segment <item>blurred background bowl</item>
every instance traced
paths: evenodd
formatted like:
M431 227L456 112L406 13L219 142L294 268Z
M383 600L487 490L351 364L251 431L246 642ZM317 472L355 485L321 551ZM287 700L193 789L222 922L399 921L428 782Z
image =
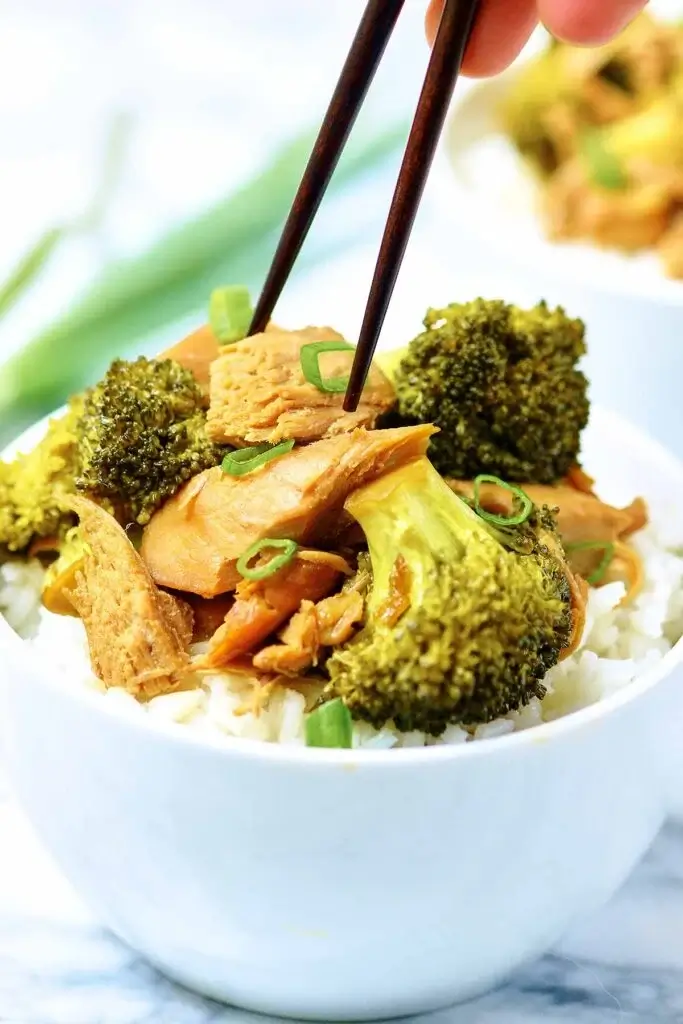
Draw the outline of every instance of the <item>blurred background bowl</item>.
M498 124L498 104L519 71L519 64L495 80L478 82L457 92L434 171L430 196L442 219L442 229L434 239L445 259L466 259L469 272L506 280L512 300L523 305L543 298L586 320L588 348L586 364L594 400L642 425L681 456L683 449L680 385L683 375L683 282L666 279L653 252L631 257L585 244L559 244L546 240L536 208L536 185ZM545 40L538 35L525 53L531 59Z

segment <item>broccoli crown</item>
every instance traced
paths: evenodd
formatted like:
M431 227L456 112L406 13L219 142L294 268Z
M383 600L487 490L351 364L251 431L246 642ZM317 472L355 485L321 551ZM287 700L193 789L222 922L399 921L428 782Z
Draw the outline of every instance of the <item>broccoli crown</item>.
M78 460L77 427L81 413L81 401L75 398L64 416L51 421L44 437L30 453L19 455L12 463L0 462L0 548L4 553L25 551L35 538L48 538L59 541L73 524L74 518L66 503L68 496L74 493Z
M551 483L561 478L578 459L581 433L588 420L589 407L586 376L575 365L585 351L583 322L569 318L561 308L552 310L543 302L527 312L498 300L480 300L429 310L424 321L425 331L412 341L393 376L400 419L409 422L432 422L441 428L430 444L430 458L441 473L465 479L480 473L491 473L508 480Z
M76 486L101 504L103 500L111 502L121 522L147 523L154 511L188 479L220 461L223 450L211 443L205 433L204 396L192 373L172 360L149 360L141 356L135 362L115 361L99 384L86 393L79 434L80 472Z
M420 730L438 736L449 723L472 724L489 721L544 694L543 678L568 643L571 627L570 591L565 574L540 535L529 554L511 550L463 500L455 496L426 459L420 459L357 491L346 504L366 532L374 576L366 623L355 639L335 651L326 664L330 679L328 694L341 697L353 715L379 727L390 720L403 731Z

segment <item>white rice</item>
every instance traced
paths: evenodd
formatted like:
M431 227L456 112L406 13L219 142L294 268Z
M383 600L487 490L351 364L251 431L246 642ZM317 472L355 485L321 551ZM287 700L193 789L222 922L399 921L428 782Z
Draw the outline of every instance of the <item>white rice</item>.
M596 702L622 688L659 661L683 635L683 550L668 546L652 524L632 539L644 562L645 584L637 599L623 608L619 605L625 591L622 583L612 583L590 593L586 626L579 650L549 672L546 678L548 692L543 700L533 699L524 709L470 731L460 726L450 726L438 740L418 732L401 733L389 724L379 731L364 723L355 724L354 747L376 749L462 743L530 728ZM260 709L246 710L252 706L253 688L246 677L223 672L203 677L203 688L160 696L143 705L121 688L105 689L91 672L85 633L80 620L48 613L40 603L43 571L38 561L13 562L0 566L0 611L11 625L64 679L65 685L98 689L112 712L172 723L214 740L232 737L295 745L304 744L305 697L297 691L278 686Z

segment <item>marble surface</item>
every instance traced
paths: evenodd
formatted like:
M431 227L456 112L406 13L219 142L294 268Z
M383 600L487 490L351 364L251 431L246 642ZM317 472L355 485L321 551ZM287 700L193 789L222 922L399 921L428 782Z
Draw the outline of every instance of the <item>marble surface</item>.
M5 1024L244 1024L255 1017L202 999L170 983L95 922L46 855L0 777L0 1020ZM575 1024L672 1024L683 1021L683 827L669 823L629 883L608 906L567 937L560 947L513 978L507 986L473 1003L424 1018L438 1024L543 1024L554 1021Z

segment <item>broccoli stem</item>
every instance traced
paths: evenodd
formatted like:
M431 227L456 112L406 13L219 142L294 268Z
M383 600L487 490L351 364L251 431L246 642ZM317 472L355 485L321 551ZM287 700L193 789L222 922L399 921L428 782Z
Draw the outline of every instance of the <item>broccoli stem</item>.
M423 556L425 550L447 561L463 555L468 541L476 539L477 544L490 545L491 556L495 555L499 545L485 524L463 500L453 501L453 492L426 458L421 458L400 469L381 477L353 493L347 500L345 508L359 522L365 533L374 573L374 585L367 605L372 614L390 597L393 569L398 552L404 557L411 570L413 599L419 601L427 584L426 563Z

